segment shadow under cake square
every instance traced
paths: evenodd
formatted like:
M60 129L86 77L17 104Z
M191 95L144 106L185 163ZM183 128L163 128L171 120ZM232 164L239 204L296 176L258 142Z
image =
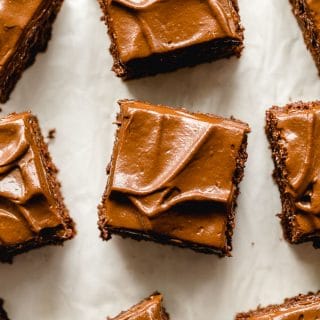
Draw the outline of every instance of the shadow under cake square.
M238 186L243 176L243 170L247 157L246 150L249 128L247 124L231 119L226 119L211 115L188 112L184 109L178 109L136 101L120 100L120 112L117 117L118 129L112 157L107 186L99 210L99 225L103 239L108 240L113 233L139 240L149 240L193 249L197 251L222 255L230 255L236 202L236 198L239 192Z

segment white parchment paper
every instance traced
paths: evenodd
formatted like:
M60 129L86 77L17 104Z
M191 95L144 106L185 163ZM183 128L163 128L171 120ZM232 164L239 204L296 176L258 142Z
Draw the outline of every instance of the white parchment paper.
M12 265L0 265L0 296L6 300L6 307L12 320L102 320L108 315L115 315L156 290L165 294L165 304L173 320L232 320L237 311L245 311L258 305L281 302L283 298L320 289L320 250L314 250L310 244L291 246L284 241L278 219L274 216L280 211L279 193L271 178L273 166L263 128L265 110L273 104L281 105L296 100L320 99L320 80L310 54L305 47L302 37L287 0L239 0L242 22L245 27L245 49L241 59L223 60L172 73L125 83L115 77L110 70L113 61L107 50L109 43L104 24L99 20L101 13L96 0L66 0L54 27L53 38L46 53L39 55L35 64L24 73L9 101L3 108L3 113L30 109L39 117L44 135L52 128L57 128L56 139L50 143L50 150L60 172L65 200L77 224L78 236L62 248L46 247L17 257ZM252 129L249 141L249 159L241 187L234 240L233 257L223 259L186 250L150 243L125 240L115 237L107 243L100 240L97 225L97 207L106 183L105 167L110 158L115 128L112 122L118 109L116 101L122 98L136 98L175 106L182 105L194 111L209 112L225 116L233 116L249 123Z

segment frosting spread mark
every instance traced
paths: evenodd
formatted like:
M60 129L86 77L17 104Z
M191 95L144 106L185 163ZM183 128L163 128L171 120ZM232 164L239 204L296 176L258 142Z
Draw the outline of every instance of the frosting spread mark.
M22 116L14 115L0 121L0 242L7 245L19 243L29 240L43 229L48 228L56 227L61 224L60 218L53 212L49 194L48 187L43 184L40 171L42 165L30 139L26 122L28 119L29 114L22 114Z

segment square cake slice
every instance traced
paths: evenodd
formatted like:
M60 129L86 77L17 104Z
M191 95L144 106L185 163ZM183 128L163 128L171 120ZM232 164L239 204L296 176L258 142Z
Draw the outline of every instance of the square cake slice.
M295 16L302 31L305 43L307 47L310 51L316 64L319 74L320 72L320 2L317 0L290 0L293 10Z
M247 158L246 149L249 128L247 124L231 119L226 119L211 115L188 112L184 109L178 109L136 101L120 100L120 111L117 120L119 126L116 137L106 190L99 211L99 224L103 240L108 240L113 233L139 240L151 240L156 242L190 248L205 253L215 253L221 255L230 255L234 221L236 199L239 192L238 185L242 178L245 162Z
M239 8L237 0L123 0L98 0L104 14L104 19L108 27L108 32L111 39L111 45L110 50L114 60L113 70L117 76L127 79L136 78L174 70L181 67L190 66L234 55L239 57L243 47L243 30L240 24Z
M4 302L0 297L0 320L9 320L8 316L6 312L3 307Z
M282 212L280 216L285 236L289 242L295 244L307 241L313 241L315 247L320 247L320 102L313 102L307 103L300 102L287 105L283 108L278 107L274 107L268 110L266 114L266 132L271 146L273 159L275 165L274 178L278 185L280 192L282 204Z
M267 307L263 308L258 308L257 310L246 313L240 313L236 316L235 320L315 320L320 319L320 294L313 294L311 293L306 295L300 295L296 297L285 300L283 304L277 305L271 305Z
M75 235L74 225L63 202L62 196L60 192L60 185L56 178L57 169L52 162L47 146L44 141L36 117L27 112L18 114L12 114L0 120L0 262L11 262L14 256L34 248L50 244L61 244L66 240L71 238Z
M33 63L37 53L46 49L48 41L51 36L52 25L59 10L64 0L2 0L0 8L0 102L5 103L9 98L9 96L15 85L24 70Z
M162 304L163 304L163 299L162 295L158 293L155 293L150 296L128 310L120 313L119 315L113 318L108 317L107 320L169 320L169 316Z

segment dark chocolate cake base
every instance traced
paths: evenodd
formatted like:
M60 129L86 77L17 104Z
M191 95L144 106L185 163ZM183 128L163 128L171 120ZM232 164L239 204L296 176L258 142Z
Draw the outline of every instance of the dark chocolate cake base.
M320 234L304 235L298 235L293 232L293 221L296 210L294 200L290 194L285 192L288 181L286 177L286 167L285 163L287 158L286 151L281 145L280 140L282 139L280 130L277 127L277 120L270 111L266 111L266 132L271 148L273 161L275 166L275 169L273 173L273 177L279 188L282 205L282 211L279 215L284 233L285 238L292 244L297 244L309 241L312 241L315 248L320 248ZM288 105L284 108L291 108L295 109L298 108L303 109L308 108L308 104L300 102Z
M47 175L47 181L58 205L58 211L63 220L63 225L56 228L42 230L39 235L38 235L31 240L23 243L9 246L0 245L0 262L7 263L12 263L13 257L19 254L24 253L33 249L48 245L62 245L64 241L71 239L76 235L75 224L69 215L68 211L64 204L63 197L60 190L60 184L56 176L58 171L52 160L48 150L47 144L44 141L37 119L33 117L31 121L31 126L32 134L35 140L35 142L40 151L41 156ZM62 231L63 235L59 235Z
M308 10L308 5L306 0L289 0L292 6L292 11L295 16L302 31L305 43L307 47L311 53L318 69L320 75L320 51L319 47L320 43L320 31L313 20L309 11Z
M6 312L3 308L4 301L0 298L0 320L9 320L8 316Z
M135 79L155 75L159 73L170 72L185 67L192 67L199 64L214 61L223 58L229 58L233 56L239 57L243 48L242 42L231 39L227 40L217 40L205 43L163 54L153 54L152 56L145 58L132 60L125 64L122 63L117 56L117 51L114 46L114 44L111 46L110 51L115 61L112 69L118 77L120 77L125 80Z
M48 1L47 7L42 9L40 16L32 21L25 32L23 39L20 43L15 53L3 68L0 73L0 102L5 103L8 99L17 82L25 69L34 63L37 53L45 51L51 36L52 26L64 0L56 0L54 1Z

